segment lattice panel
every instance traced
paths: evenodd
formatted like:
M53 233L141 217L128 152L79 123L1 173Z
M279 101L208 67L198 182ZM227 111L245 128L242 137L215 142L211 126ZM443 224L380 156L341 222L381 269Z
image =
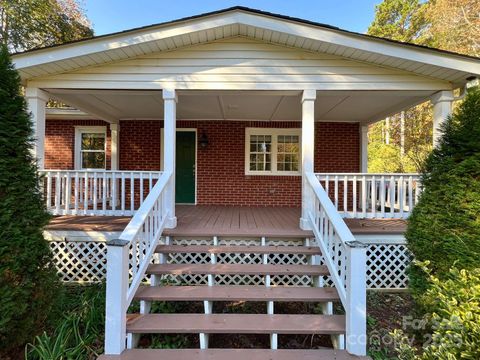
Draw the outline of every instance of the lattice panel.
M77 241L73 242L59 241L51 241L49 244L53 254L53 260L56 266L62 281L69 282L100 282L104 280L106 275L106 246L105 242L87 241Z
M50 241L55 264L62 280L68 282L100 282L105 279L106 271L106 244L102 241L84 240L86 241ZM367 289L399 289L406 288L408 284L406 269L412 257L404 243L392 244L383 243L378 244L370 244L367 250ZM264 285L264 276L232 275L221 275L215 277L216 283L220 285ZM257 254L226 254L217 255L217 263L237 263L250 264L261 263L262 256ZM210 254L169 254L167 259L168 263L210 263ZM272 276L271 281L273 285L310 286L313 279L309 276ZM269 264L310 264L309 256L300 255L269 254ZM209 278L205 275L183 275L179 276L167 276L163 279L169 282L179 284L207 284ZM261 239L219 239L218 244L223 246L234 245L261 245ZM300 246L304 244L303 240L293 239L267 239L267 245L274 246ZM213 239L173 239L172 244L177 245L213 245ZM332 286L331 278L327 277L323 279L326 286ZM316 245L311 241L310 246ZM166 241L162 238L161 243Z
M408 284L408 278L406 270L413 257L405 244L371 244L367 250L367 288L374 289L384 289L407 288Z

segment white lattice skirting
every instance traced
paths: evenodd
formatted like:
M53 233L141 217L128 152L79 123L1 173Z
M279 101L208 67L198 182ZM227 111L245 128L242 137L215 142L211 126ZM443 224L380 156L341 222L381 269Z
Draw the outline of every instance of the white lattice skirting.
M62 280L66 282L79 282L92 283L104 281L106 272L106 244L104 240L80 239L74 238L67 241L49 240L54 257L54 261ZM374 243L369 244L367 255L367 288L372 289L392 290L405 289L407 285L406 269L412 257L408 250L404 241L375 240ZM219 285L262 285L264 280L264 276L234 275L221 275L216 277L215 283ZM232 254L226 253L218 256L217 263L262 264L262 256L257 254ZM210 254L185 254L169 254L168 263L210 263ZM300 255L270 254L269 263L274 264L309 264L308 256ZM308 286L312 280L309 276L278 276L271 279L272 285L285 285ZM167 282L186 284L207 284L207 276L199 275L184 275L165 278ZM261 239L219 239L219 245L261 245ZM213 239L173 239L173 245L213 245ZM304 244L302 239L267 239L267 245L300 246ZM325 279L325 283L329 284L329 279Z

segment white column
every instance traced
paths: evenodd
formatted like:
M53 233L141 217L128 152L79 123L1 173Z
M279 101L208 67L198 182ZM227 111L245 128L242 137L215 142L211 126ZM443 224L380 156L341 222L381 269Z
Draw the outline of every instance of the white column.
M44 146L45 140L45 114L46 102L50 99L47 93L37 88L33 88L27 87L26 89L25 96L27 101L28 109L32 115L33 131L35 140L33 150L33 155L37 160L39 169L44 169L44 164L45 150Z
M170 217L166 223L166 228L176 228L175 205L175 172L176 128L176 106L178 99L174 89L163 89L164 109L164 142L163 146L164 166L164 171L169 171L172 175L168 185L167 184L166 199L166 207L170 213Z
M107 243L107 264L106 287L106 307L105 330L105 354L110 355L117 355L122 353L126 346L126 320L127 302L128 280L128 268L129 250L127 246L127 242L120 240L112 240Z
M434 148L438 143L438 141L441 135L440 132L440 128L446 119L452 112L452 105L454 98L452 91L441 91L431 96L431 101L433 105L433 142Z
M111 139L111 170L118 170L119 168L119 145L118 147L119 139L119 134L120 128L119 124L113 123L111 125L110 123Z
M314 172L314 108L316 96L316 90L304 90L302 97L302 167L302 213L300 221L300 228L306 230L310 229L310 225L308 219L308 214L314 211L314 195L306 177L306 173L310 172Z
M360 170L363 174L368 172L368 125L361 125L360 128Z

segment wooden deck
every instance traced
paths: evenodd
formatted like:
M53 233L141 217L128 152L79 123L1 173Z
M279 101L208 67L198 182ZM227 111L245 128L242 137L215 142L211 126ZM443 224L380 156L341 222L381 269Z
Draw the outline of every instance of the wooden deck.
M177 225L176 229L167 229L164 233L171 236L239 236L294 237L302 237L311 236L313 232L300 230L299 226L300 208L270 207L245 207L223 206L194 206L180 205L176 207ZM87 216L59 216L52 219L46 230L79 231L94 231L117 232L122 231L131 219L129 217ZM347 225L354 234L403 234L406 229L406 221L398 219L345 219Z

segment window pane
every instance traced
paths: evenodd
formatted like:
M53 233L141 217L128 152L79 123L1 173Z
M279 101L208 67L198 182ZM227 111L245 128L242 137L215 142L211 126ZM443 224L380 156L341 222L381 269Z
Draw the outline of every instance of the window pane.
M250 135L250 154L249 158L250 162L249 167L250 171L271 171L271 153L272 137L269 135Z
M101 169L105 168L105 153L103 152L82 152L82 168L87 169Z
M81 149L84 150L102 150L102 152L105 148L105 134L97 133L82 133L81 136L82 136L81 141Z
M299 167L299 136L295 135L279 135L277 139L277 171L286 171L290 172L294 171L298 171Z

